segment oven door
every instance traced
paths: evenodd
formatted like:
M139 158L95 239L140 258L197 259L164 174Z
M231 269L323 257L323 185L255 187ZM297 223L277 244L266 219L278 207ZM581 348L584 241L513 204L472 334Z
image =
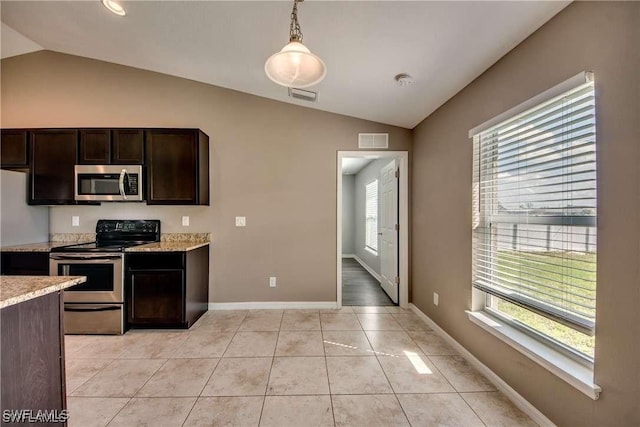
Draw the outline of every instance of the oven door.
M64 301L79 303L123 303L124 272L123 267L123 253L99 253L71 254L58 253L50 255L50 276L87 276L86 282L64 290Z

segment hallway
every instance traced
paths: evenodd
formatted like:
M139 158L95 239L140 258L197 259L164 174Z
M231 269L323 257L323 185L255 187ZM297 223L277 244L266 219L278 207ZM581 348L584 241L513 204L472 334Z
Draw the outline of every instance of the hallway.
M382 289L379 282L353 258L342 258L342 265L343 290L342 301L344 306L391 306L395 305L393 302Z

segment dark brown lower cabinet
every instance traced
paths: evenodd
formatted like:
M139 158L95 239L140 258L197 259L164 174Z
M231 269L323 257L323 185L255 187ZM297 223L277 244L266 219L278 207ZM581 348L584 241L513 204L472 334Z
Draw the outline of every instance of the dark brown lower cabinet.
M10 415L17 416L19 410L31 411L33 418L41 411L45 411L50 416L61 415L61 411L66 410L65 376L64 365L64 336L62 318L62 292L55 292L4 308L0 311L1 321L1 405L3 420L2 425L59 426L66 426L66 422L50 423L27 423L12 422L4 423Z
M0 269L2 275L40 275L49 276L49 252L1 252Z
M145 325L160 326L180 325L183 321L184 313L184 269L175 270L165 269L144 270L132 269L130 273L130 295L128 311L129 323L133 326L141 326Z
M163 252L131 253L126 255L125 259L127 275L126 279L127 293L127 323L130 328L188 328L207 310L208 304L209 247L205 246L192 251L182 252Z

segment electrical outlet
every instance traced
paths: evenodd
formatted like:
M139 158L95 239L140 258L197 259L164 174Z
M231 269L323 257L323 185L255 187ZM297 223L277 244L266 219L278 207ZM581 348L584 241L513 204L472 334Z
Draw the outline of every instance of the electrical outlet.
M246 225L246 217L236 216L235 221L236 228L237 227L245 227Z
M273 277L273 276L269 278L269 286L272 287L276 287L276 277Z
M190 217L188 216L182 216L182 226L184 226L186 227L190 225Z
M79 218L79 216L72 216L72 226L75 227L79 227L80 223Z
M439 304L439 294L434 292L433 295L433 304L436 306L440 305Z

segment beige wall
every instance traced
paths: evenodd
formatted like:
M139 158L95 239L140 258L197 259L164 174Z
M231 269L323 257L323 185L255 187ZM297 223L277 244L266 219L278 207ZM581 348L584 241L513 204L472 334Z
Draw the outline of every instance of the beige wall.
M212 232L214 241L211 253L211 302L255 301L336 301L336 174L337 150L357 150L357 133L362 132L389 132L391 150L411 150L412 132L408 130L291 105L174 77L93 60L45 51L2 60L2 127L199 127L210 136L211 168L211 207L150 207L127 204L116 204L99 207L53 207L50 211L51 232L92 232L97 218L132 217L160 218L166 232ZM247 216L247 228L235 228L235 215ZM192 227L181 228L181 215L190 215ZM71 214L81 215L81 227L71 227ZM278 288L268 286L268 276L278 276Z
M412 263L413 302L451 335L557 424L563 426L636 426L640 425L640 244L640 85L640 3L628 2L597 3L578 2L572 4L414 129L413 174L413 254L421 261ZM467 134L469 129L572 76L583 70L595 71L597 106L598 218L598 278L595 382L604 388L599 401L593 401L469 322L463 310L471 308L471 194L472 146ZM436 307L431 303L433 291L440 294L440 305Z

